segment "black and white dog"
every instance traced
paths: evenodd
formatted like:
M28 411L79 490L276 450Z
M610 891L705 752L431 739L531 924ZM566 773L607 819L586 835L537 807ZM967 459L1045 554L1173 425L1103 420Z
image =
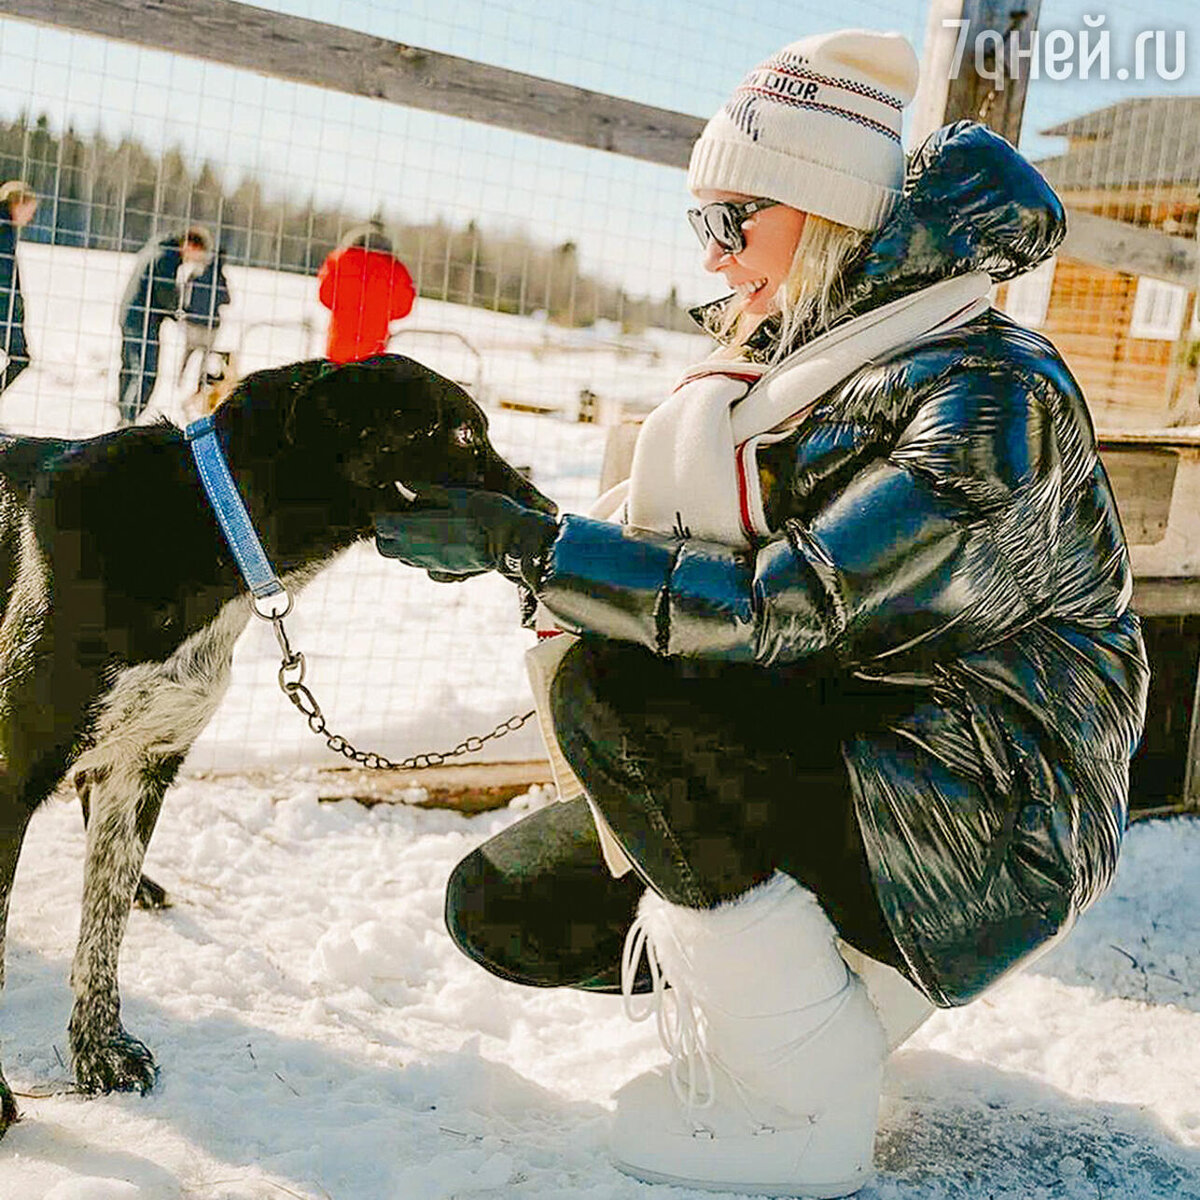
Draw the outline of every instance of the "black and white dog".
M180 430L164 422L77 442L27 438L0 438L0 973L3 966L4 921L20 849L30 816L69 770L89 818L80 934L73 966L70 1041L77 1083L84 1091L148 1090L157 1074L149 1049L124 1031L119 1019L118 956L142 863L165 793L186 753L211 717L227 684L234 643L251 616L246 591L202 488L189 448ZM546 512L554 507L491 448L484 414L460 387L417 363L394 355L337 367L321 360L256 373L243 380L214 418L232 472L269 558L291 592L311 577L337 552L373 532L373 516L405 504L395 483L457 485L498 491ZM0 1135L17 1116L13 1096L0 1073Z

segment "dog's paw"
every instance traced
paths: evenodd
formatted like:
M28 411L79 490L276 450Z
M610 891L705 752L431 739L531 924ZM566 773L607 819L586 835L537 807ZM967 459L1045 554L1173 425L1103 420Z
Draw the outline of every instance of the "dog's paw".
M153 910L171 907L171 902L165 889L147 876L141 875L134 897L134 906L143 910Z
M76 1082L81 1091L92 1094L116 1091L136 1091L144 1095L154 1087L158 1077L158 1070L151 1052L147 1046L120 1028L116 1033L95 1042L74 1041L73 1057Z

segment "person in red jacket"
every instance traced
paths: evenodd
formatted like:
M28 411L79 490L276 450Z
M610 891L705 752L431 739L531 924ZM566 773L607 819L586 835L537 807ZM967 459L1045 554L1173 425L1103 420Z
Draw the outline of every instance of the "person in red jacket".
M414 303L415 289L407 267L394 255L391 242L376 222L348 231L338 247L326 258L318 273L320 302L331 311L325 356L334 362L342 363L361 360L386 351L390 321L408 316Z

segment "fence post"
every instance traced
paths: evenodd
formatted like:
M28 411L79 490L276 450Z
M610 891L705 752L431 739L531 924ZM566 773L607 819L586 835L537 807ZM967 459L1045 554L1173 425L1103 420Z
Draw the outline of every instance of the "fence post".
M921 84L914 104L910 140L915 147L939 127L965 118L985 124L1016 146L1020 136L1029 76L1029 53L1032 49L1042 0L929 0Z

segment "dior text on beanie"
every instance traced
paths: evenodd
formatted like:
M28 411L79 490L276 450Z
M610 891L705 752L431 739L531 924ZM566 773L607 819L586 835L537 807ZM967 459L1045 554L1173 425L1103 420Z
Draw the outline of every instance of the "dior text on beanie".
M884 221L902 187L905 161L901 140L901 113L916 91L920 66L911 45L901 34L847 30L805 38L790 44L749 72L724 107L707 124L692 151L687 184L692 191L719 190L772 199L859 230L874 230Z

